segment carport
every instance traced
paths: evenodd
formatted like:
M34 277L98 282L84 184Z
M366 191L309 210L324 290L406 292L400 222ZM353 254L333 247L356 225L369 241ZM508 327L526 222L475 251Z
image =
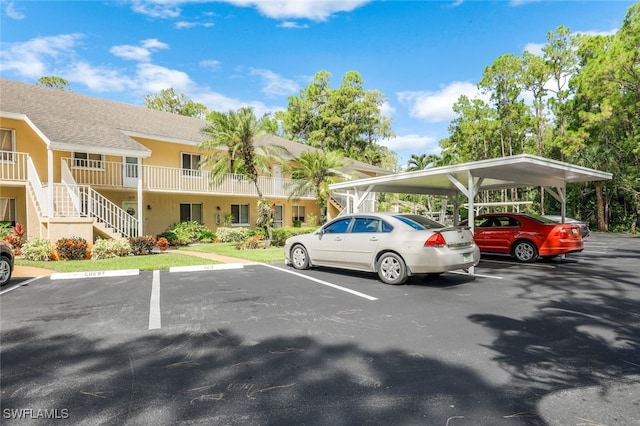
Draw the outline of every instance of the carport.
M563 162L526 154L478 161L449 166L437 167L416 171L399 173L391 175L347 181L329 185L332 196L337 196L347 201L346 212L351 213L370 211L375 207L371 204L362 204L370 198L370 194L381 192L449 196L454 202L454 223L458 223L459 193L467 199L462 204L467 204L469 213L468 222L473 228L474 220L474 200L479 191L531 187L541 187L561 203L561 214L564 219L566 212L566 184L571 183L612 180L612 174Z

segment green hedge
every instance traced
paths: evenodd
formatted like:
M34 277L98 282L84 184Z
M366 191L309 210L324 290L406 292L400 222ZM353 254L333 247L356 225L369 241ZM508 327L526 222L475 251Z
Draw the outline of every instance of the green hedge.
M272 237L271 246L284 246L286 239L296 235L312 233L318 228L315 227L285 227L281 228L277 228L273 230Z

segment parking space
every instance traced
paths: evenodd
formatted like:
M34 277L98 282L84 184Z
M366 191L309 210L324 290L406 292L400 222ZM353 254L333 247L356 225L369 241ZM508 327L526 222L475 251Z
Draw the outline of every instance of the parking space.
M3 423L50 424L49 416L57 415L60 424L168 424L191 423L218 424L468 424L578 424L581 417L603 424L638 424L640 409L617 395L640 389L640 316L640 237L595 234L586 241L585 252L560 259L524 265L503 257L484 256L475 277L451 272L436 278L412 277L403 287L380 284L375 275L318 268L301 272L284 265L243 265L238 268L184 272L155 271L126 276L56 280L48 278L37 279L0 296ZM572 397L558 405L558 393L570 391Z

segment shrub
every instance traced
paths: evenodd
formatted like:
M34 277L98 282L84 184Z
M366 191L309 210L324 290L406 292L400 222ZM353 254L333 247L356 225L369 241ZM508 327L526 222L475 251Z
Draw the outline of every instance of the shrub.
M204 243L208 243L213 242L216 238L216 234L211 231L212 230L205 229L200 232L198 239L198 241Z
M121 239L117 240L113 239L97 239L92 247L91 256L92 259L102 259L128 256L131 252L131 247L129 241L125 239Z
M51 256L52 252L51 242L47 239L34 239L26 241L23 245L22 250L22 255L25 260L36 261L47 261L51 260Z
M16 225L10 228L10 233L6 237L6 241L10 243L12 246L16 255L21 255L22 251L22 247L24 242L26 229L25 231L24 227L20 223L16 223Z
M153 250L156 245L156 238L150 235L145 235L147 236L133 237L129 238L129 242L131 249L131 253L134 255L146 255L151 254Z
M285 227L281 228L277 228L273 230L271 245L276 246L284 246L286 239L293 236L303 234L314 232L318 228L312 227Z
M56 251L61 260L77 260L86 259L87 255L87 251L88 245L87 241L83 238L79 237L74 237L70 238L62 238L56 241Z
M246 228L222 227L218 227L216 231L216 235L220 240L220 242L242 242L249 238L250 234L250 230Z
M158 238L162 237L166 238L170 245L175 246L181 246L200 241L210 242L215 239L215 234L203 225L195 221L187 221L173 224L162 233L157 235Z
M167 240L169 245L172 246L179 246L186 245L189 243L185 240L180 240L179 241L177 233L173 231L165 231L160 234L157 235L156 238L159 239L163 238Z
M259 233L250 237L244 241L237 244L236 248L240 250L254 249L265 248L265 244L262 240L262 237Z
M169 243L167 239L163 237L159 237L156 242L156 246L159 250L164 251L165 251L168 249L169 245Z

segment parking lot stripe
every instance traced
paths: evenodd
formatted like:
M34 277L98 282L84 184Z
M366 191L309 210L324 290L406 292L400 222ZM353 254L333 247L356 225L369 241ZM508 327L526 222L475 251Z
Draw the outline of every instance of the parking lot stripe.
M471 276L476 277L488 278L497 279L503 279L503 277L502 276L490 275L479 274L475 273L472 275L466 272L462 271L448 271L448 273Z
M161 328L160 301L160 275L159 270L154 270L153 273L152 287L150 303L149 324L149 330Z
M366 299L372 301L378 300L376 297L370 296L366 294L353 290L334 284L315 278L307 276L303 274L267 264L263 264L265 266L303 278L312 281L316 282L320 284L334 288Z

